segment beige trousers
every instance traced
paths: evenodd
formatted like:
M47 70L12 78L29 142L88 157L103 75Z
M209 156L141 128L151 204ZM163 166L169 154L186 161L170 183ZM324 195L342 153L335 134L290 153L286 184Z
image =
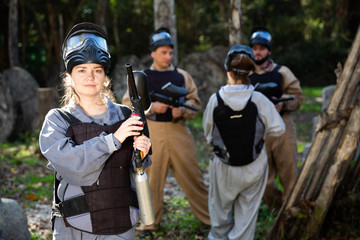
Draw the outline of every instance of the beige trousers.
M178 123L168 122L162 122L147 120L152 144L152 156L151 154L152 165L145 170L148 175L155 216L155 224L150 226L140 226L139 230L156 230L156 225L161 222L163 211L163 193L164 185L170 168L176 180L183 190L190 205L192 211L199 220L205 224L210 225L210 219L208 209L208 192L203 182L202 174L198 165L194 140L189 130L184 121L179 121Z
M278 137L267 136L265 140L265 144L267 152L269 169L268 181L267 184L263 199L265 203L270 207L270 209L274 208L278 210L286 199L290 192L296 180L297 175L296 144L296 130L290 113L285 113L282 117L286 127L286 130L284 134ZM278 188L274 181L278 173L280 182L283 187L283 192Z

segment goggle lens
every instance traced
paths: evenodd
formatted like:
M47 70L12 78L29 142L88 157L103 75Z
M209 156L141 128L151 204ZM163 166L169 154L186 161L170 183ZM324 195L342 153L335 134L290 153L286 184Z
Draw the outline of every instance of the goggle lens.
M89 39L93 39L97 46L101 49L107 53L108 53L108 48L107 43L105 39L99 36L93 34L87 33L81 33L81 34L73 36L67 40L66 45L64 51L64 56L66 56L70 53L80 48L82 48L81 47L85 40Z
M256 31L258 32L254 32L251 37L251 39L257 38L261 38L265 39L270 42L271 42L272 38L270 34L270 33L263 31Z
M157 33L152 36L153 43L154 42L156 42L160 40L165 39L171 38L170 34L166 32L159 32L161 33Z

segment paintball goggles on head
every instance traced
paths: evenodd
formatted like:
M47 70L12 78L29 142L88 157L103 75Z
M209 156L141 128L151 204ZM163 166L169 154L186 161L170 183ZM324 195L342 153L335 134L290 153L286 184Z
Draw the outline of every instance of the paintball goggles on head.
M169 82L164 85L163 85L161 89L168 95L164 95L159 93L154 92L154 91L150 92L150 94L152 101L157 101L170 105L174 107L184 107L195 111L199 111L199 109L193 106L189 105L186 104L179 101L179 98L184 96L188 93L184 87L179 87L174 85L170 82Z
M296 97L295 96L284 98L273 98L274 94L272 93L278 88L278 84L274 82L269 82L267 83L257 83L254 87L255 89L253 90L260 92L266 96L273 104L278 104L276 103L287 101L296 99Z

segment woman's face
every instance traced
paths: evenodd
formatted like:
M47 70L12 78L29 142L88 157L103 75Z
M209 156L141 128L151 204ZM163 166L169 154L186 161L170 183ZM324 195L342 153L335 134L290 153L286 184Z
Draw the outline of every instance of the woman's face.
M75 90L77 94L80 98L87 97L100 97L100 93L103 87L106 74L102 65L94 63L87 63L78 65L73 68L71 73L72 83Z

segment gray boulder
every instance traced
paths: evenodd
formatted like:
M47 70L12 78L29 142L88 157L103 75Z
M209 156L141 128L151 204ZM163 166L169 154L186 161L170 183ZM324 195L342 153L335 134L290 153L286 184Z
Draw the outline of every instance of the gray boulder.
M6 83L4 75L0 74L0 143L1 143L7 139L11 133L13 129L14 125L14 121L16 112L14 111L13 102L10 92L10 90Z
M206 106L210 96L217 91L218 91L221 86L225 85L227 80L226 73L224 66L224 63L228 50L227 48L221 46L217 46L205 52L201 53L193 53L184 58L180 63L178 67L187 71L193 78L198 89L198 93L202 104L202 109L204 110Z
M31 239L30 232L29 234L28 227L27 218L23 211L21 207L15 200L6 198L1 198L0 201L0 240L10 240L14 239L19 240L26 240Z
M29 72L22 68L18 67L14 67L4 71L4 75L12 97L14 104L14 110L17 114L15 119L14 126L15 126L10 136L16 138L19 133L32 132L39 126L38 110L38 106L37 91L39 87L36 81Z

